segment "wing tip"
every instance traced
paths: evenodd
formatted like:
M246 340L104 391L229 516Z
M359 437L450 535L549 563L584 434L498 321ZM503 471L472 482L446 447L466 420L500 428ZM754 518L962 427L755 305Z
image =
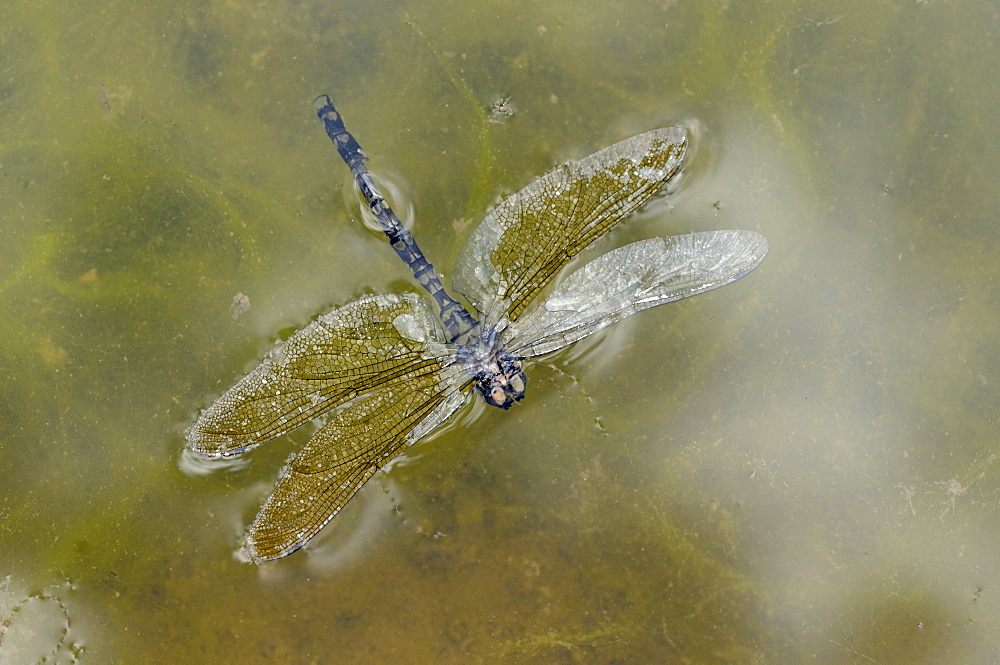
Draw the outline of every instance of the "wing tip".
M246 562L260 565L283 558L295 552L304 547L305 541L297 543L291 547L281 547L269 548L263 547L251 540L250 534L248 534L238 552L239 558L245 558Z
M258 565L285 557L303 548L316 533L297 533L291 534L285 533L271 525L260 523L271 497L270 496L260 513L251 525L247 528L244 539L239 551L243 555L251 562Z

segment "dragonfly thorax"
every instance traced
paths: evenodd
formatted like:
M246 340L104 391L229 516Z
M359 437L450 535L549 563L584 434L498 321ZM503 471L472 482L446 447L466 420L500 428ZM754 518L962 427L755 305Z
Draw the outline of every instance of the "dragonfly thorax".
M464 363L475 380L475 386L487 403L506 410L515 402L519 401L524 397L526 386L526 377L521 367L521 360L507 351L495 330L489 330L472 339L470 343L462 346L459 351L459 360Z
M482 364L476 374L476 388L481 393L488 404L505 409L524 397L526 385L526 377L521 367L521 362L504 350L493 356L488 362Z

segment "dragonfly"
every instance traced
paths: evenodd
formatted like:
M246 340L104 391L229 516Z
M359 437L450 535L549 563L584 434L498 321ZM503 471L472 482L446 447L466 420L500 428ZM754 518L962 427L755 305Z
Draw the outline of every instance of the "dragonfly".
M246 533L242 549L253 563L282 558L307 544L382 467L444 423L477 392L487 404L506 410L523 399L527 383L524 361L557 351L642 310L721 287L745 276L760 264L769 249L765 236L750 230L719 230L640 240L607 252L557 279L572 259L646 203L680 172L689 148L689 132L681 125L656 129L625 139L582 159L565 162L496 204L468 237L451 275L453 287L470 305L465 306L445 289L442 279L382 195L366 164L368 158L326 94L314 100L316 113L393 248L431 299L412 293L371 294L333 309L289 337L200 414L186 435L189 450L212 457L234 457L313 421L320 425L301 451L291 458Z

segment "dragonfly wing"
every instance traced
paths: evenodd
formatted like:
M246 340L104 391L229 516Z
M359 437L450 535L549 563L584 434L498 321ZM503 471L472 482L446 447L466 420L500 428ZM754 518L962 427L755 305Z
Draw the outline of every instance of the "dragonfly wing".
M277 484L247 531L245 548L251 559L257 562L278 558L289 554L301 547L320 531L360 489L373 474L410 445L442 423L465 402L473 385L462 367L453 366L443 372L428 371L421 374L411 374L407 382L398 383L357 400L328 421L312 438L301 452L290 460Z
M483 220L470 236L455 267L454 286L482 312L490 313L495 303L505 302L508 320L515 321L543 288L570 259L652 197L677 172L688 146L687 131L680 127L669 127L644 133L612 145L583 159L566 163L533 181L524 188L500 202Z
M270 353L260 365L232 387L203 412L187 434L187 445L194 451L214 456L235 455L288 432L310 420L371 391L410 381L410 376L425 374L443 366L441 361L428 353L428 346L445 340L439 322L424 299L412 294L383 294L363 298L333 310L296 333Z
M762 261L768 250L768 242L764 236L751 230L703 232L677 236L652 238L627 245L607 253L586 264L563 279L546 300L510 326L506 333L508 349L516 356L533 357L555 351L644 309L692 296L730 283L748 274Z

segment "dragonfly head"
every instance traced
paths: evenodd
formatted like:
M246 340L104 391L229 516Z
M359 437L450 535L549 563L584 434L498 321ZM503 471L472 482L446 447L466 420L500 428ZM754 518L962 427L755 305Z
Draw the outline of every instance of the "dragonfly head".
M526 377L521 367L521 361L506 353L498 353L491 362L482 367L476 378L476 388L481 393L488 404L508 410L513 403L519 401L524 397L526 386Z

